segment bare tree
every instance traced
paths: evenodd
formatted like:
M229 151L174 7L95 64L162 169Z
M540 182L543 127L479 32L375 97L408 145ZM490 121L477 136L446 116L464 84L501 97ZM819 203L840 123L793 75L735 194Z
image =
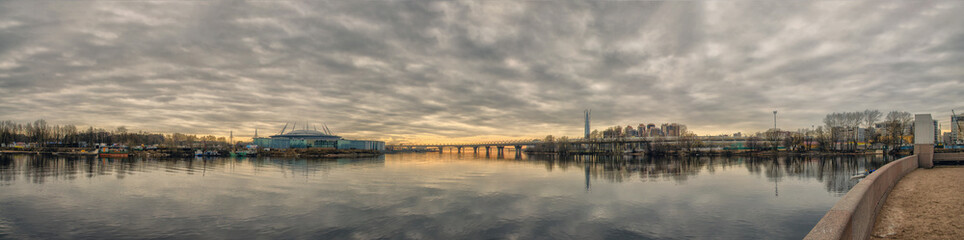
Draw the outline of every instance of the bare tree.
M788 152L799 151L804 150L803 146L806 139L804 135L798 132L795 132L784 138L783 139L783 144L787 149Z
M842 129L845 124L845 115L841 113L834 112L826 115L823 121L826 127L826 131L827 136L830 141L829 145L825 148L828 150L838 150L838 143L840 139L840 134Z
M683 133L678 139L678 141L684 151L689 152L691 152L696 148L702 147L703 145L702 141L699 140L696 134L692 133Z
M879 122L882 115L880 111L875 109L876 110L870 110L868 109L864 111L864 122L866 125L867 129L874 128L875 123Z
M863 121L864 117L863 112L858 111L856 112L846 112L848 129L851 131L848 135L849 150L856 151L857 147L858 138L859 130L859 126Z
M885 121L885 129L887 133L887 143L890 147L891 151L895 150L903 144L903 136L905 136L905 132L904 129L910 124L912 120L912 115L908 112L892 111L887 114Z
M782 143L780 138L781 138L779 130L775 129L770 129L764 133L765 138L770 147L773 151L777 151L780 144Z

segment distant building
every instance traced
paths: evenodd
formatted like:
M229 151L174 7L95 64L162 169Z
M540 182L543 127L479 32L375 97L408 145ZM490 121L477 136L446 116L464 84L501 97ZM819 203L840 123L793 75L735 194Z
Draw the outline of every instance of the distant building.
M934 140L933 138L934 143L938 143L941 139L939 138L940 136L940 132L939 125L937 120L933 120L934 130ZM912 123L905 127L905 135L912 135L912 132L915 124Z
M649 123L651 124L647 124L647 128L648 136L651 137L655 137L662 136L664 135L662 131L658 128L656 126L654 123Z
M940 126L937 120L933 120L934 128L934 143L936 143L940 142L940 135L941 131L939 127Z
M661 126L661 130L664 136L678 137L685 133L685 125L680 124L676 123L670 123L666 124L662 124Z
M856 130L852 127L841 127L839 131L842 138L847 139L851 139L855 137L857 142L867 142L869 134L869 129L857 127Z
M962 139L962 127L964 127L964 115L951 115L951 129L950 136L948 140L944 145L960 145L964 144L964 139Z
M254 139L253 143L259 147L283 149L292 148L318 148L341 149L380 150L384 150L385 143L380 141L354 140L346 140L339 136L331 135L331 134L315 130L302 129L288 132L281 131L282 133L265 138L261 137Z

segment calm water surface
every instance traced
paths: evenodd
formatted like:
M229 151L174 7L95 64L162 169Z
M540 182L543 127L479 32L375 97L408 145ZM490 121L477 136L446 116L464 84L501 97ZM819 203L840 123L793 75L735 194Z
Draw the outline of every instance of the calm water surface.
M857 182L849 176L881 166L891 159L875 156L845 157L730 157L613 159L604 157L555 158L527 156L489 157L471 154L412 153L365 159L316 160L277 158L257 158L113 159L27 155L0 155L0 238L37 238L42 239L87 238L108 239L183 238L225 239L252 238L372 239L377 238L416 239L744 239L801 239L832 205Z

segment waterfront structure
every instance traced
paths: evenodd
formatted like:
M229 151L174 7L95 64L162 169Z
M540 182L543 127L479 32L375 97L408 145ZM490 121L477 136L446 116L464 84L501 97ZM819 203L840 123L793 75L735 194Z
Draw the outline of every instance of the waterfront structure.
M964 144L964 135L962 135L962 127L964 127L964 115L957 115L952 110L951 121L951 129L950 136L948 140L947 145L960 145Z
M286 126L281 133L267 137L258 137L254 138L254 144L260 147L269 148L285 149L290 148L317 148L340 149L380 150L384 150L385 143L381 141L357 140L346 140L339 136L333 135L325 126L325 132L305 128L286 132Z
M937 198L959 195L954 189L960 185L944 183L955 182L954 173L944 172L954 168L941 168L942 171L926 170L918 171L918 168L933 168L935 162L955 162L964 161L964 154L957 152L935 152L934 136L936 127L930 114L915 114L914 119L914 154L891 162L869 173L860 181L829 210L804 239L869 239L872 235L881 236L873 229L901 232L901 234L912 233L911 237L961 239L944 235L934 235L935 231L925 232L919 230L921 225L932 226L943 229L955 227L947 219L954 219L959 215L946 207L954 207L955 201ZM920 184L919 176L939 174L944 176L930 177L930 184ZM905 223L915 223L911 231L905 231L900 227ZM919 204L920 199L928 199L927 204ZM913 180L905 183L905 175ZM894 221L903 222L894 228ZM895 215L899 216L908 215L913 217L890 217ZM910 184L911 188L901 187Z
M932 127L930 127L932 133L927 136L931 136L931 140L935 143L939 142L941 141L940 136L940 131L939 124L937 120L932 120ZM911 132L916 130L915 125L916 127L917 121L913 122L905 128L905 133L909 128ZM915 135L914 138L918 138L920 137Z

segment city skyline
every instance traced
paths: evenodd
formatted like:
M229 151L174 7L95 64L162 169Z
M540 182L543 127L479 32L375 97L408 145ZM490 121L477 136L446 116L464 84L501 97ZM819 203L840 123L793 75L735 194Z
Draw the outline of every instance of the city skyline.
M257 128L263 136L280 130L286 121L325 123L340 135L397 142L541 137L547 135L578 137L583 135L583 110L592 109L592 130L626 124L679 122L699 135L750 133L771 128L775 109L778 127L790 130L818 125L827 113L871 109L932 113L947 132L951 109L964 111L959 98L964 85L960 64L964 55L964 3L955 1L913 2L629 2L566 3L546 2L357 2L320 4L301 2L46 2L5 1L0 6L0 119L27 122L42 118L53 124L91 125L108 129L123 126L133 130L225 136L232 130L237 138L250 137Z

